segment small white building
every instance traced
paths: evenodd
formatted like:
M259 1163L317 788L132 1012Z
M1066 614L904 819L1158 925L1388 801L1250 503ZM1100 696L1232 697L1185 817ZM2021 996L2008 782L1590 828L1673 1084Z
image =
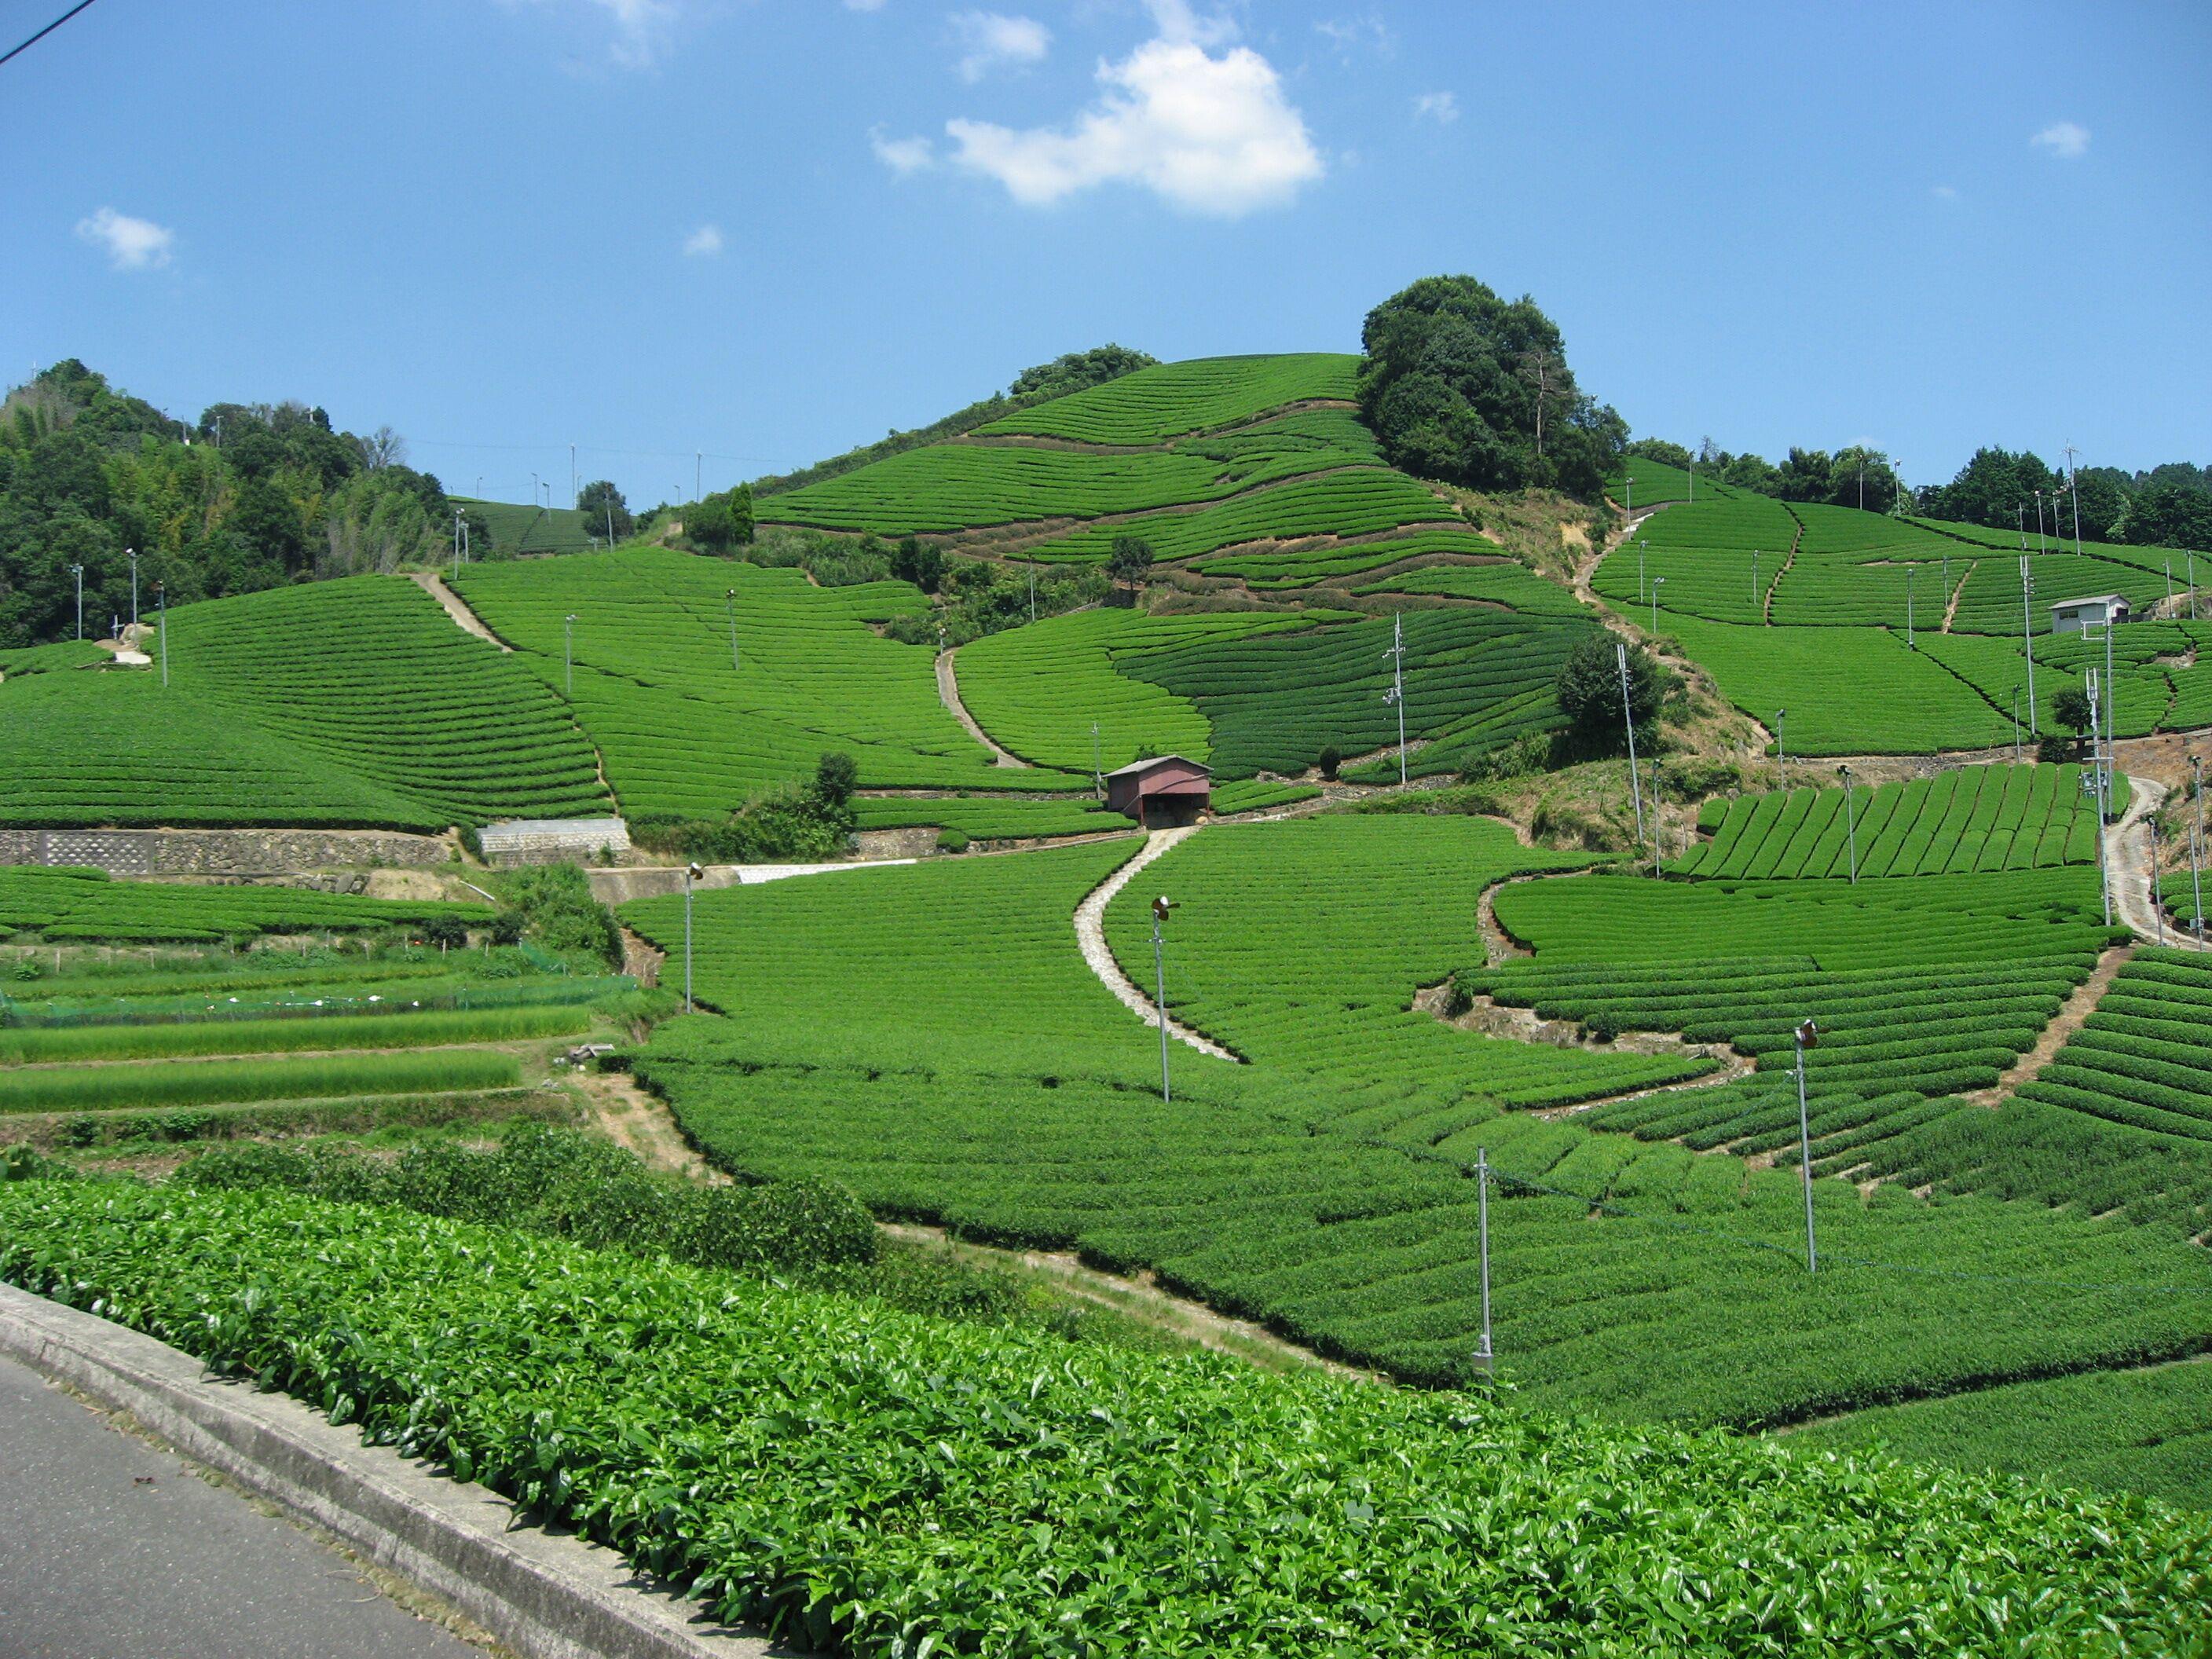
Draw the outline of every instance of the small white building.
M2051 605L2053 635L2079 632L2089 628L2128 623L2132 613L2130 603L2124 595L2115 593L2066 599Z

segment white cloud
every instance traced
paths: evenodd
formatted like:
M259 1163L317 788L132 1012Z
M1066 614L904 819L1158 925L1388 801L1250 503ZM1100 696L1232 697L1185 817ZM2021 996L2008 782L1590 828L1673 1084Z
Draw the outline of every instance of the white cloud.
M950 19L964 50L957 69L963 80L974 84L995 70L1024 66L1040 62L1047 56L1051 35L1044 25L1032 18L974 10L954 14Z
M1931 187L1931 193L1937 200L1952 201L1958 199L1960 192L1955 186L1946 184L1939 184Z
M1317 20L1313 27L1347 58L1357 49L1368 49L1386 58L1395 54L1395 36L1378 16L1369 15Z
M711 223L702 225L685 238L682 245L682 251L688 256L707 258L718 256L723 251L724 239L718 227Z
M667 47L669 32L679 12L679 0L584 0L586 3L608 15L615 25L615 38L609 48L609 55L618 66L640 70L652 66ZM556 0L501 0L510 7L528 3L553 3Z
M934 151L930 141L922 136L889 140L879 129L871 132L871 145L877 158L902 177L934 166Z
M1068 127L1019 130L963 118L947 122L959 166L998 179L1022 205L1048 206L1079 191L1113 181L1141 185L1186 211L1230 217L1288 200L1326 168L1298 112L1286 101L1274 68L1255 51L1237 46L1214 55L1206 49L1234 33L1226 19L1199 17L1184 0L1150 0L1159 33L1119 62L1101 62L1097 73L1103 95Z
M1457 120L1460 113L1455 93L1448 90L1419 94L1414 100L1413 109L1415 118L1431 118L1440 125L1448 125Z
M104 206L76 225L76 234L104 248L116 270L138 270L164 266L170 261L174 239L173 230L141 218L118 213L111 207Z
M2091 136L2087 129L2069 119L2054 123L2035 134L2031 141L2032 144L2044 149L2055 158L2065 160L2077 159L2086 154Z

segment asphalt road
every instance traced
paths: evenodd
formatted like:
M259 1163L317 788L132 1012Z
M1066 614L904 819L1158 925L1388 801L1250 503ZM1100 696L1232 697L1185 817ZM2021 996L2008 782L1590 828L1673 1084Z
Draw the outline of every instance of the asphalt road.
M0 1659L483 1659L480 1651L386 1599L342 1558L289 1522L264 1515L234 1492L213 1486L18 1364L0 1359Z

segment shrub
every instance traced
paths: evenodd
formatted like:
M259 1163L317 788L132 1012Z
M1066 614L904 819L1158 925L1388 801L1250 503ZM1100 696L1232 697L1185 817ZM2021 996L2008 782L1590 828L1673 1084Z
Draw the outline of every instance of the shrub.
M816 793L826 805L842 808L849 800L858 782L858 766L850 755L841 751L830 751L823 754L818 761L815 781Z
M936 847L939 851L949 854L960 854L967 851L971 844L970 836L959 829L948 827L940 830L936 839Z
M1334 781L1337 778L1343 759L1341 750L1334 744L1327 744L1321 749L1316 758L1317 769L1323 779Z

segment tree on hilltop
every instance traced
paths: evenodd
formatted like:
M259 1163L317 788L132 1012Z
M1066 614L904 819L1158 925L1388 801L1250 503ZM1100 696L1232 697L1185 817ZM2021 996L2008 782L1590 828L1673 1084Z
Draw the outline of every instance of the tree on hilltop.
M1616 638L1609 633L1596 630L1570 651L1555 684L1561 709L1569 718L1577 736L1587 743L1605 747L1625 747L1622 690ZM1656 720L1666 695L1668 677L1662 665L1638 644L1626 647L1629 678L1628 703L1639 729Z
M610 544L631 536L635 525L622 492L609 480L601 479L585 484L576 495L575 507L585 516L585 529L588 533L610 535Z
M1419 475L1486 490L1552 486L1585 499L1595 497L1622 454L1628 428L1616 412L1581 392L1567 362L1559 329L1528 297L1509 302L1472 276L1435 276L1419 281L1370 312L1362 331L1365 356L1358 387L1362 413L1391 464Z
M1105 567L1108 575L1116 581L1124 581L1134 585L1141 582L1154 563L1156 556L1150 544L1142 538L1133 535L1124 535L1115 538Z

